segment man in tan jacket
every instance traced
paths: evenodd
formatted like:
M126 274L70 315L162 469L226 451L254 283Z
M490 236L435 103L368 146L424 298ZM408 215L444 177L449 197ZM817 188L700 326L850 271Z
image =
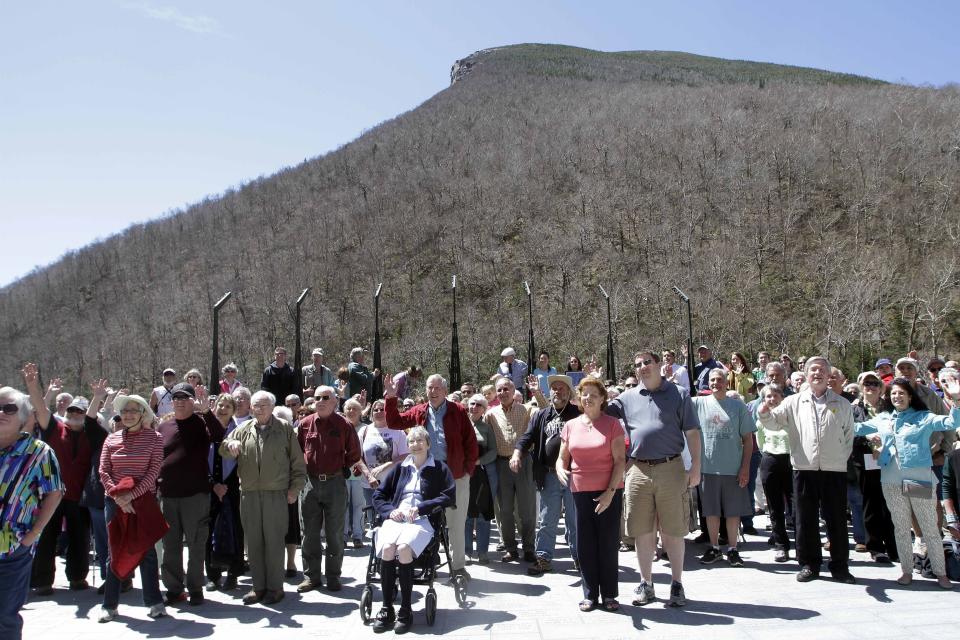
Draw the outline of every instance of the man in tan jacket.
M813 356L806 361L804 370L809 388L783 400L779 406L773 407L765 401L759 406L758 417L761 424L767 431L785 431L789 437L796 507L796 537L797 559L801 567L796 580L805 582L818 578L823 558L819 530L819 515L822 510L825 519L831 557L828 567L835 580L854 585L855 580L849 571L849 544L846 526L846 478L847 460L851 454L854 435L854 424L851 403L828 388L831 365L825 357Z

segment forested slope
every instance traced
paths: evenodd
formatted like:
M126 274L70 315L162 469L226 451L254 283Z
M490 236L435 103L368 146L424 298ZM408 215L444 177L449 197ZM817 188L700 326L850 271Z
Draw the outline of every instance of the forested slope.
M686 330L671 286L677 285L693 296L695 339L713 342L719 350L771 348L797 353L827 352L852 367L910 345L928 351L958 352L957 295L960 234L960 96L956 89L916 88L821 71L661 52L606 53L543 45L521 45L480 52L456 63L450 88L337 150L147 224L129 228L0 290L0 367L9 381L24 358L39 361L47 373L68 373L71 387L98 375L145 388L165 365L209 367L211 304L226 290L235 294L221 313L222 360L236 360L243 379L255 380L276 343L293 347L293 302L304 287L314 288L304 307L304 347L322 345L336 362L354 345L372 343L374 287L382 280L381 317L385 364L390 369L412 362L446 371L450 332L450 275L458 274L458 309L465 378L487 376L504 344L526 350L525 279L535 292L537 344L558 354L603 352L607 325L599 283L611 293L619 364L639 345L679 345Z

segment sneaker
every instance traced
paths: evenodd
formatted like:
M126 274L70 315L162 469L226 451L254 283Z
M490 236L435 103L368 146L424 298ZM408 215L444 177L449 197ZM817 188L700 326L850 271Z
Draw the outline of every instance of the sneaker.
M727 551L726 557L728 562L730 566L735 567L742 567L744 563L737 549L732 548Z
M809 566L803 566L796 576L796 580L799 582L809 582L814 580L819 577L818 573L814 572Z
M395 621L395 613L392 606L388 607L385 606L379 611L373 624L372 628L375 633L383 633L393 625Z
M774 558L775 562L781 563L789 561L789 555L787 549L781 548L776 550Z
M167 616L167 612L163 604L164 603L158 603L150 607L148 612L148 616L153 619L156 619Z
M656 599L655 592L653 584L649 584L644 581L642 581L634 590L635 597L633 598L632 603L635 606L643 606L655 601Z
M685 593L682 584L678 582L672 582L670 590L670 597L667 606L672 607L682 607L686 605Z
M719 548L711 546L704 553L699 560L701 564L711 564L716 562L723 557L723 555Z
M408 609L401 608L398 614L396 623L393 631L397 634L403 634L409 631L412 624L412 612Z
M553 571L551 561L543 557L538 557L536 561L527 569L527 575L535 577L541 576L545 573L550 573Z
M112 621L116 618L118 614L117 609L113 608L102 607L101 612L98 618L98 623L106 623Z

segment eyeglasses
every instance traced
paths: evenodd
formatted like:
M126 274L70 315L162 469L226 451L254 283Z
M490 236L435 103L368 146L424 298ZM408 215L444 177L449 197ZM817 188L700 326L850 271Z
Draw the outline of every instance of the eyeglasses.
M880 381L874 380L864 380L863 383L864 386L875 387L880 387L881 385Z
M653 363L654 361L653 359L649 358L645 359L640 359L635 362L635 367L647 366Z
M933 368L928 368L929 373L938 374L944 368L942 367L935 368L937 367Z
M0 412L9 415L13 415L19 412L19 406L14 403L8 403L6 404L0 405Z

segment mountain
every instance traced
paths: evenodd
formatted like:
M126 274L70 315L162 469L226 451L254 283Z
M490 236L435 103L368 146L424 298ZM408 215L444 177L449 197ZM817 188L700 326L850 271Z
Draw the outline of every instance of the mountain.
M255 384L276 343L292 348L294 301L305 286L313 289L302 308L304 347L323 346L332 362L344 361L351 346L372 344L374 288L383 281L380 311L385 367L392 370L415 362L446 373L449 358L452 274L458 274L457 307L464 378L488 378L504 345L526 352L527 312L523 281L532 286L536 342L562 364L568 354L604 356L607 307L597 285L609 291L619 367L641 346L679 346L687 330L675 285L692 296L695 340L713 343L718 352L768 350L829 354L853 374L879 354L896 354L911 346L929 352L958 351L957 297L960 226L960 93L956 90L895 85L847 74L670 52L607 53L552 45L518 45L481 51L454 63L449 88L341 148L147 224L133 226L0 290L0 366L12 380L21 361L37 360L47 374L64 373L71 388L100 375L144 390L164 366L209 368L211 305L227 290L234 294L221 313L221 362L236 360L243 379Z

